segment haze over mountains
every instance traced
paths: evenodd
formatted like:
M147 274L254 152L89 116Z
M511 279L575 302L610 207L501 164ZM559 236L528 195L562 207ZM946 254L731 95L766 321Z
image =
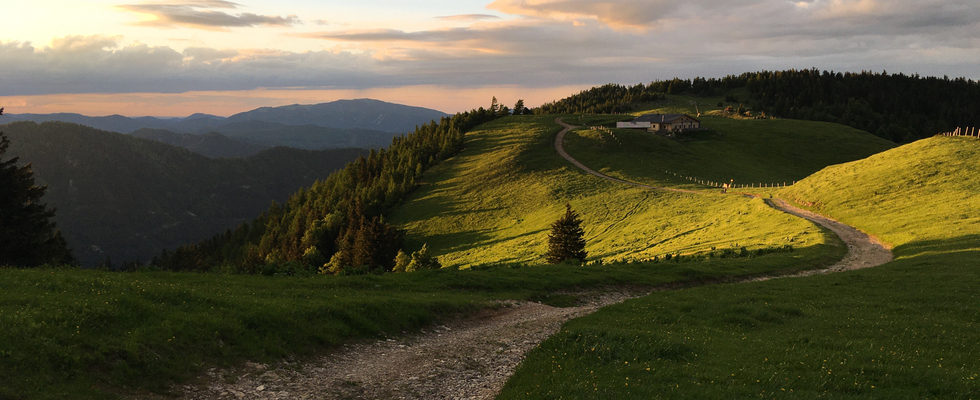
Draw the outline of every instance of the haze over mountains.
M327 176L372 149L389 146L393 137L447 115L437 111L364 99L310 105L267 107L225 118L201 113L178 119L130 118L121 116L89 117L76 114L2 115L0 129L11 139L10 156L20 157L19 164L32 163L37 184L49 186L43 201L57 209L55 220L82 265L93 266L101 262L147 261L162 250L198 241L258 216L274 201L283 202L290 194Z
M448 115L439 111L418 107L407 106L369 99L356 99L309 105L294 105L278 107L264 107L226 117L198 113L184 118L128 117L117 115L94 117L69 113L47 114L5 114L5 122L20 121L46 122L55 121L75 123L102 130L130 134L179 146L209 157L243 157L255 154L264 149L281 146L312 150L353 147L364 148L379 148L389 144L393 136L411 131L417 126Z

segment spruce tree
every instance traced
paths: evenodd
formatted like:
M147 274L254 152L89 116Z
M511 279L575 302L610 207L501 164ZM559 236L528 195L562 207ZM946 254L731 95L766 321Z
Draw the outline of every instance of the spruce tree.
M17 166L18 158L3 159L10 142L4 134L0 131L0 266L32 267L47 263L65 264L75 262L60 231L54 229L55 225L51 220L55 212L40 201L47 187L35 185L31 165ZM0 108L0 116L4 109Z
M557 264L569 260L577 260L583 263L587 255L585 248L584 230L581 226L582 222L578 214L572 210L570 204L566 203L566 214L551 224L551 232L548 238L548 243L549 247L546 256L546 262L553 264Z

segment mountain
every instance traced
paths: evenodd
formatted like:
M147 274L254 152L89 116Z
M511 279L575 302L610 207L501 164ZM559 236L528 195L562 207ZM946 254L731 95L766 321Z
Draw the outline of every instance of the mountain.
M413 131L415 127L448 115L432 109L408 106L368 99L356 99L309 105L294 105L278 107L264 107L234 115L229 118L199 113L183 118L167 118L145 117L133 118L116 115L93 117L70 113L44 114L9 114L10 108L5 116L5 121L31 121L39 123L57 121L74 123L112 132L129 133L145 128L169 130L178 133L205 133L211 131L223 131L218 127L230 123L240 123L252 121L268 122L290 126L313 125L329 128L370 130L392 133L407 133Z
M228 123L216 128L215 131L234 139L267 147L284 146L312 150L330 148L343 148L348 147L377 149L389 145L394 137L401 133L396 133L356 128L332 128L308 124L304 125L287 125L265 121L252 120L248 121Z
M390 103L369 99L357 99L353 100L341 100L328 103L309 105L294 105L278 107L264 107L231 116L227 119L232 122L241 122L253 120L278 123L286 125L312 125L342 129L363 129L396 133L405 133L413 131L416 126L447 116L447 114L434 110Z
M161 142L184 148L210 158L224 158L247 157L260 152L273 146L254 143L229 137L217 132L211 132L201 135L197 134L177 133L168 130L145 128L132 132L132 136Z
M122 134L103 131L76 124L53 122L38 124L31 122L17 122L0 126L11 142L8 154L24 163L31 162L38 184L49 186L43 201L57 209L55 220L79 260L86 266L92 266L108 258L115 262L139 260L145 262L164 249L195 242L254 218L267 209L272 201L284 202L291 193L322 179L368 151L360 149L349 149L314 151L285 148L268 149L247 158L213 159L167 144Z

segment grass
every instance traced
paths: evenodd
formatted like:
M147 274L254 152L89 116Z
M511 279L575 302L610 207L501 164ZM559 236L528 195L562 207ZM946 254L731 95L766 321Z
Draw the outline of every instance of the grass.
M125 395L139 397L148 392L167 394L172 383L191 380L209 366L228 366L248 360L267 362L289 356L310 354L350 340L395 335L481 308L491 307L502 299L534 300L555 306L572 306L579 301L571 292L709 281L742 274L759 274L778 269L810 269L832 261L833 255L803 250L791 253L775 253L756 258L715 258L710 261L663 262L584 266L483 266L461 271L448 269L412 273L345 277L319 276L300 278L154 272L117 273L89 270L35 269L0 269L0 356L0 399L101 399Z
M483 264L542 264L550 223L562 215L565 201L582 215L590 259L611 262L660 258L668 254L705 254L724 249L746 247L752 250L790 245L801 251L815 251L814 256L835 242L812 223L769 209L762 201L715 193L690 194L645 190L607 181L585 174L557 155L553 146L554 136L560 128L554 121L555 116L523 116L506 118L483 125L467 135L466 150L428 172L421 188L390 217L390 221L408 231L408 248L420 248L424 242L445 266L465 268Z
M861 159L891 148L894 144L870 134L841 125L821 122L773 119L758 120L750 119L739 120L713 116L701 116L702 126L711 131L695 134L692 141L682 142L641 130L613 129L613 134L585 129L572 132L566 136L566 151L578 160L600 172L623 179L655 185L662 185L695 189L705 187L674 175L691 176L714 182L733 182L737 184L783 183L791 184L808 176L827 166Z
M935 137L918 141L858 162L830 167L808 178L799 186L781 191L779 195L789 200L812 205L811 209L831 215L843 221L874 233L895 246L896 256L908 256L930 251L956 250L942 247L943 242L957 243L960 239L976 233L980 217L976 212L980 207L976 195L980 190L980 185L976 178L980 173L980 144L977 140L964 137Z
M814 204L811 208L860 227L894 245L895 261L876 268L829 275L734 285L722 285L655 294L603 310L565 325L561 332L531 352L498 399L617 398L759 398L910 399L931 398L966 399L980 397L980 315L978 311L980 278L980 231L975 210L980 209L980 187L976 180L980 150L977 140L933 137L858 161L829 167L778 194Z
M102 398L167 392L173 383L195 378L206 366L229 366L246 360L265 361L315 352L349 340L395 335L505 299L532 299L563 307L578 302L570 292L624 286L640 286L723 281L735 276L758 275L823 267L838 259L845 251L838 241L813 224L771 210L759 200L709 193L698 195L640 190L608 182L583 174L555 154L552 142L558 128L552 117L524 116L497 120L468 134L466 150L426 174L424 185L390 219L409 230L409 245L419 249L424 242L449 267L468 267L379 276L286 278L152 272L122 273L52 269L0 270L0 399ZM591 260L605 262L582 267L541 265L548 225L561 215L566 200L583 215ZM685 348L671 345L662 354L685 358ZM788 244L795 250L755 256L757 250L784 248ZM744 247L754 256L732 257Z

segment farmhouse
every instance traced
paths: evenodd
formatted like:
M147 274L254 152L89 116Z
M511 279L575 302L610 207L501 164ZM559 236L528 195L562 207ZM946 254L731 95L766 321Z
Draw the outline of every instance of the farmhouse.
M646 129L651 132L666 131L678 131L688 129L696 129L700 128L700 121L692 117L685 114L645 114L629 122L617 122L617 128L638 129Z

